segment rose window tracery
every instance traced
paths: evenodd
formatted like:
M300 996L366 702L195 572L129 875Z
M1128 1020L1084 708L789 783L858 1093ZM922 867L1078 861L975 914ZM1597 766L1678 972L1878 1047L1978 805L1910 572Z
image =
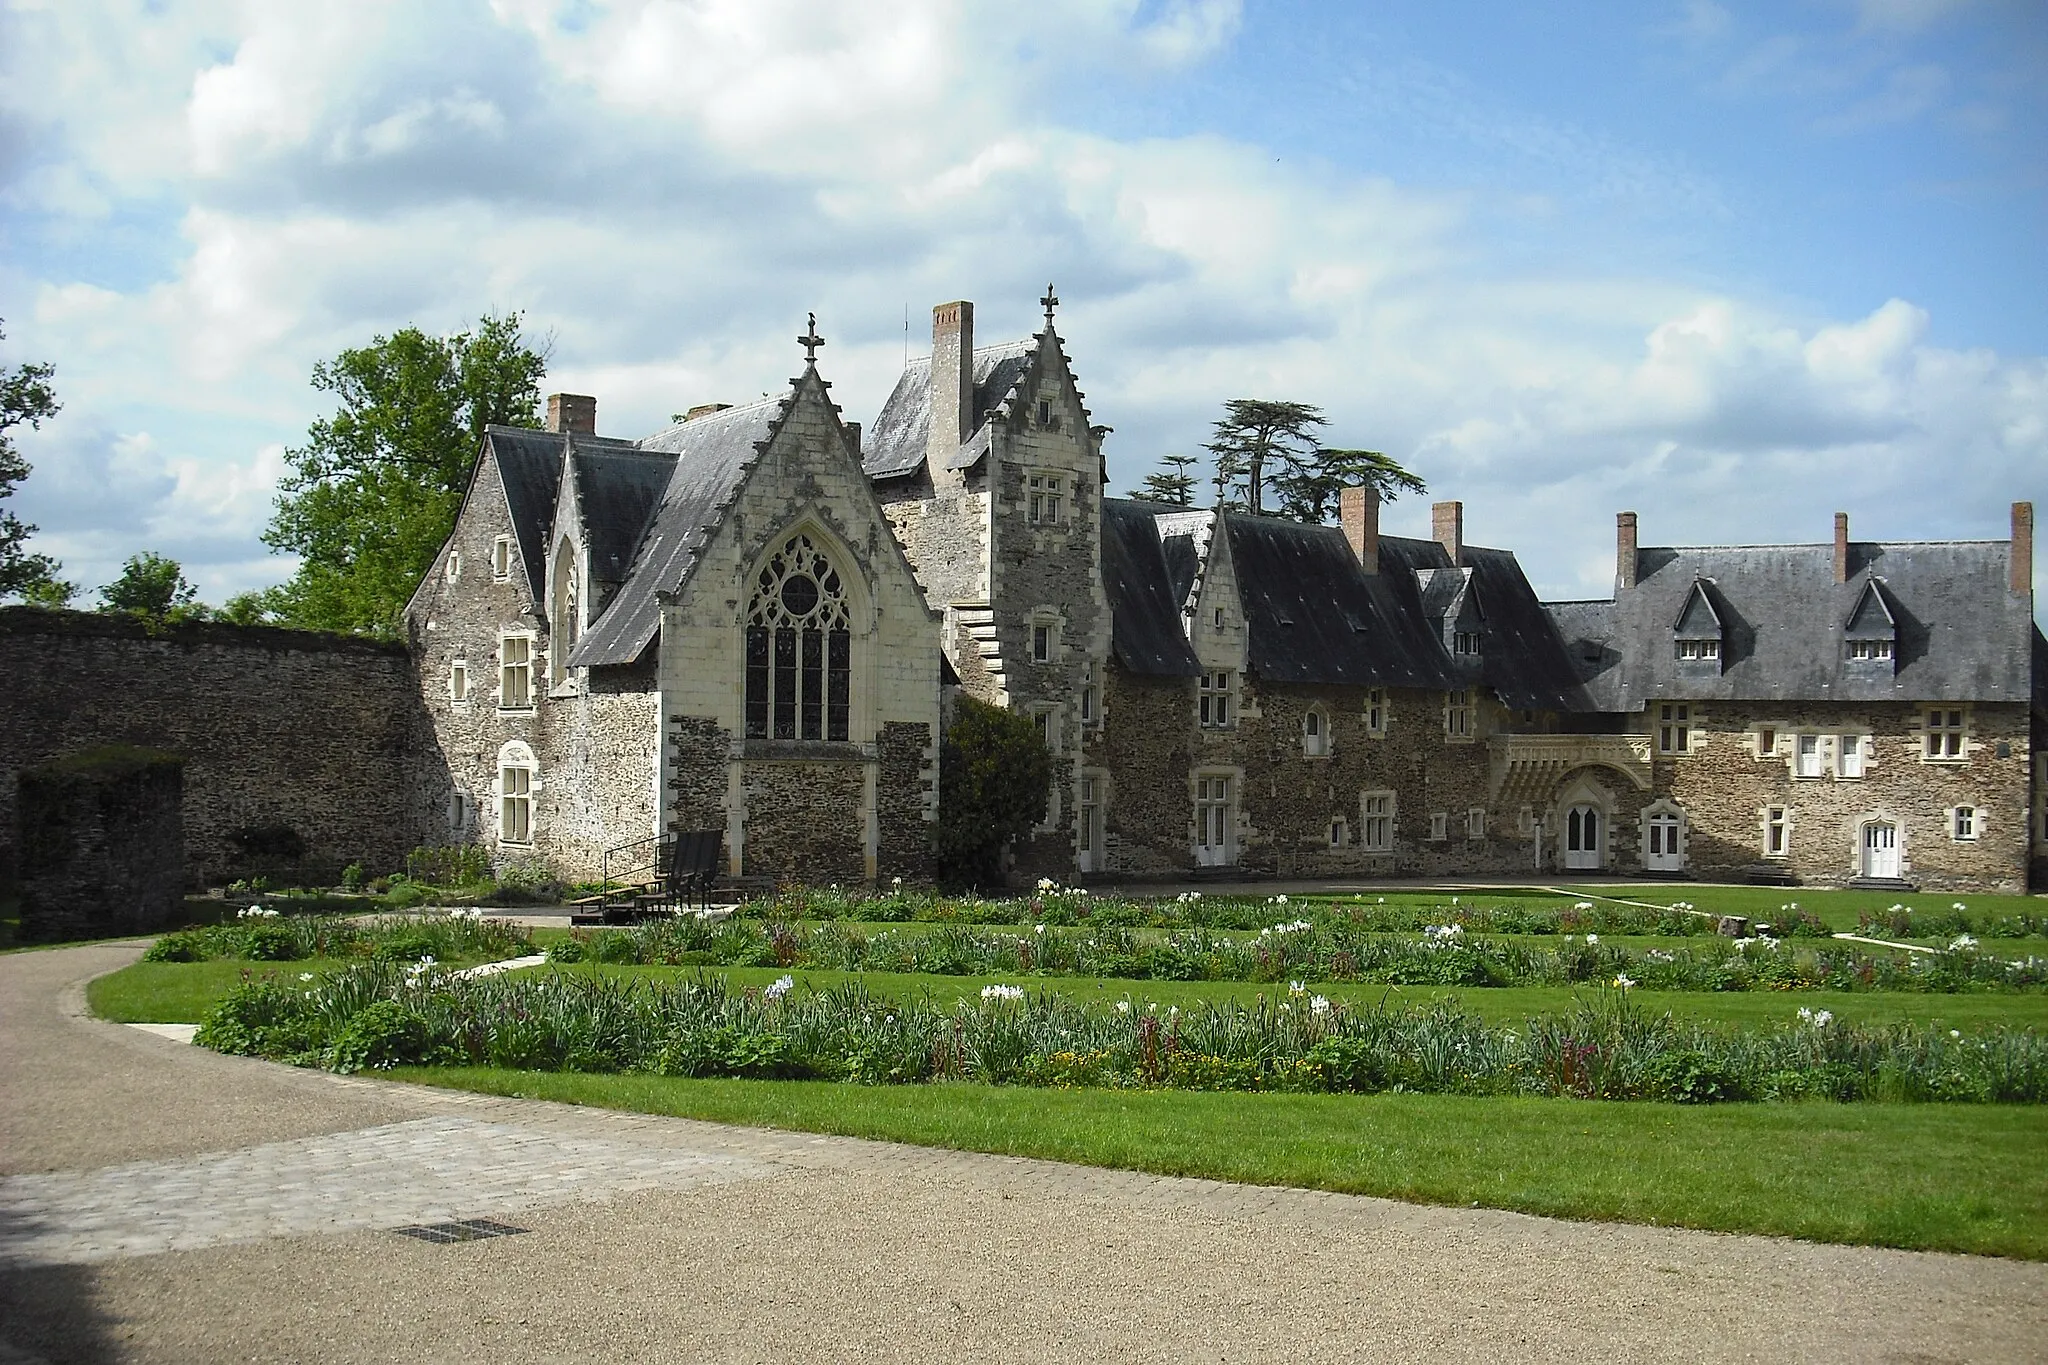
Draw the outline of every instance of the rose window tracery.
M849 733L851 654L847 599L837 569L806 534L791 535L760 571L745 626L745 730L748 738L847 740Z

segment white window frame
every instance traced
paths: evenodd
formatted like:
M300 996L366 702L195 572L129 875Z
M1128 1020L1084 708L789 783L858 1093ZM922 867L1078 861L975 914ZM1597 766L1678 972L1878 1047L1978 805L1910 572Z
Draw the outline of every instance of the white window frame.
M1481 807L1470 807L1465 813L1465 838L1469 841L1486 839L1486 810Z
M1463 657L1477 657L1481 655L1481 634L1477 631L1458 630L1453 632L1453 655Z
M1235 822L1238 775L1232 771L1197 770L1193 775L1194 812L1197 826L1195 844L1197 861L1204 865L1232 865L1235 860ZM1214 862L1202 862L1200 850L1210 848L1218 850ZM1221 843L1210 843L1211 834L1220 835ZM1211 815L1220 808L1221 816Z
M1852 662L1890 662L1894 655L1894 642L1888 638L1868 640L1854 640L1847 642L1847 657Z
M1066 488L1067 476L1063 473L1040 470L1025 471L1027 522L1033 525L1055 527L1063 524L1062 504L1067 492Z
M1397 834L1396 817L1396 793L1391 790L1362 791L1360 798L1361 814L1360 841L1363 851L1374 853L1390 853L1394 851Z
M1835 736L1835 776L1844 780L1862 780L1867 771L1867 737L1858 733L1848 733Z
M1982 806L1959 805L1946 811L1949 837L1953 842L1978 842L1984 833L1984 815Z
M1767 859L1779 860L1791 857L1792 807L1775 804L1764 809L1762 825L1762 856Z
M465 657L459 656L450 661L449 672L449 698L453 703L466 705L470 698L467 662Z
M508 535L500 535L494 538L492 553L492 578L494 582L508 582L511 576L512 554L512 537Z
M1430 827L1429 838L1431 842L1445 842L1448 838L1448 812L1433 812L1430 816Z
M1384 738L1388 732L1390 717L1390 699L1387 689L1374 687L1366 689L1363 719L1366 735L1372 738Z
M1675 642L1676 657L1679 661L1692 662L1719 662L1721 641L1712 639L1682 639Z
M529 849L537 844L537 795L542 789L539 766L532 752L525 744L515 741L502 746L497 757L497 780L494 785L498 801L497 841L502 845Z
M1657 747L1659 755L1667 757L1682 757L1691 755L1694 724L1691 704L1683 702L1659 703L1657 734Z
M1106 851L1102 846L1106 839L1106 794L1108 786L1107 774L1099 770L1086 770L1080 775L1077 793L1076 850L1078 863L1083 871L1102 871L1105 865Z
M1329 717L1325 709L1319 705L1313 705L1305 709L1302 720L1302 747L1304 756L1314 758L1328 758L1331 753L1331 741Z
M1923 707L1921 714L1923 736L1921 754L1922 762L1945 763L1967 763L1970 746L1968 735L1970 716L1967 708L1951 706Z
M1826 741L1826 736L1812 732L1799 732L1795 734L1792 757L1792 774L1795 779L1811 780L1826 777L1829 767Z
M1054 662L1060 649L1060 623L1057 617L1039 616L1031 620L1029 642L1031 659L1033 663L1048 664Z
M532 632L508 632L501 635L499 641L499 677L498 710L523 712L535 709L538 694L534 684L536 637ZM513 684L517 675L523 675L524 701L512 702ZM508 646L518 645L523 658L516 662L510 659Z
M1473 743L1476 737L1476 688L1452 689L1445 694L1444 729L1446 742L1454 744Z
M1234 728L1234 669L1205 670L1198 680L1198 698L1197 715L1199 727L1204 729L1223 730Z

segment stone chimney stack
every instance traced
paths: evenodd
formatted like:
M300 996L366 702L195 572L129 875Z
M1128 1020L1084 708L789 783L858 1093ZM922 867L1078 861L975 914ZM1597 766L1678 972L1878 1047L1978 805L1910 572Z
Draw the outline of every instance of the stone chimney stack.
M2031 594L2033 574L2033 504L2029 501L2013 502L2011 510L2010 588L2015 593Z
M1454 566L1461 566L1463 543L1463 507L1461 501L1434 502L1432 509L1433 538L1444 547Z
M1617 589L1632 589L1637 585L1638 563L1638 514L1632 511L1617 513L1616 550L1616 577Z
M961 444L972 434L974 359L973 304L964 300L937 305L933 310L933 349L930 367L931 394L927 462L935 478L940 478Z
M1850 575L1849 556L1849 518L1847 512L1837 512L1834 517L1834 580L1838 585L1847 583Z
M546 430L553 433L596 435L596 400L593 396L558 393L547 398Z
M1378 569L1380 497L1376 489L1362 484L1343 487L1340 492L1340 520L1344 535L1365 573L1376 574Z

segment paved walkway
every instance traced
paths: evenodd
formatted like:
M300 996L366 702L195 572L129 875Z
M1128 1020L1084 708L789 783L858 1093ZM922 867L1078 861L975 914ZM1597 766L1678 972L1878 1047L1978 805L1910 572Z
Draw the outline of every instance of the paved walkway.
M0 1361L771 1360L1829 1360L2041 1360L2048 1337L2048 1266L1606 1225L1125 1173L442 1092L232 1059L83 1016L83 980L134 958L137 946L105 945L0 959ZM522 1234L442 1245L392 1235L397 1226L477 1218L499 1219Z

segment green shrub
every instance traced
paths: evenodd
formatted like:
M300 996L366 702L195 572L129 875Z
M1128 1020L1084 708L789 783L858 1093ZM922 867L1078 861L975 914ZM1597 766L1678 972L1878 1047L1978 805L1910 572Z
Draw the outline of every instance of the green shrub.
M1052 772L1052 759L1030 716L989 705L963 694L955 700L955 719L941 743L939 818L932 832L934 853L942 880L957 886L992 886L1001 884L1003 854L1013 840L1025 837L1044 818Z
M335 1037L325 1064L332 1070L345 1074L370 1068L386 1068L398 1064L422 1060L424 1032L421 1022L396 1000L380 998L349 1018Z

